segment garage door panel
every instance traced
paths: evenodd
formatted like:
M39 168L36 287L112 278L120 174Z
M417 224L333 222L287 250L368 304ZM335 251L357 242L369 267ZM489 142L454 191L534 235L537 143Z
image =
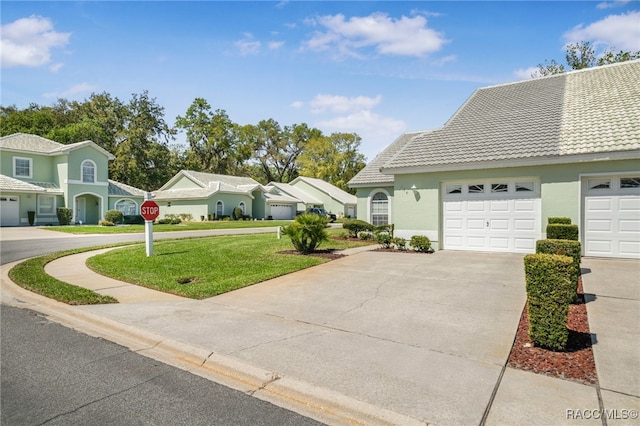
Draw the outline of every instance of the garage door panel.
M590 232L611 232L612 228L612 224L610 219L602 219L598 220L588 220L586 228Z
M621 232L640 233L640 219L637 219L633 220L621 220L618 222L619 226L619 231Z
M466 221L467 225L467 227L466 225L467 230L484 230L485 226L485 222L484 219L469 219Z
M515 219L514 222L514 229L517 231L535 231L535 220L531 219Z
M503 251L509 249L509 244L510 238L505 236L506 237L490 237L490 247L493 249L502 249L499 251Z
M457 219L446 219L445 222L445 226L447 229L454 230L462 230L463 228L463 221L462 217Z
M463 207L463 203L461 202L449 202L445 204L445 211L448 212L462 212Z
M640 241L621 241L619 244L619 254L630 257L636 257L639 252L640 254Z
M535 207L536 205L535 200L531 199L526 199L520 200L516 199L515 201L514 199L514 212L532 213L535 212Z
M621 212L640 213L640 197L638 198L619 198L619 211Z
M507 200L503 200L497 201L494 200L490 201L490 211L493 212L509 212L510 210L509 201Z
M518 251L529 252L535 251L536 243L536 239L528 238L515 238L514 241L514 249Z
M592 197L587 199L586 204L588 210L594 212L600 211L601 212L612 212L612 201L609 197L595 198Z
M491 230L500 231L508 231L509 229L510 220L508 219L492 219L488 222L490 222L490 228Z
M19 196L2 196L0 199L0 226L19 226Z
M467 246L474 249L481 249L485 248L486 245L485 241L485 237L468 236L467 241Z
M484 212L485 210L485 205L484 201L469 201L467 204L467 211L470 212Z

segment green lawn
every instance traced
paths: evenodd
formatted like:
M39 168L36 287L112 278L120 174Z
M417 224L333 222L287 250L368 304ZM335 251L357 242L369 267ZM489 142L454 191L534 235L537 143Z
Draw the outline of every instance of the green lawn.
M272 234L256 234L258 235L225 236L154 242L154 256L146 257L144 245L140 245L114 250L88 259L88 266L97 272L123 281L191 298L202 299L243 287L326 262L324 258L279 253L277 252L294 249L287 237L279 240ZM322 244L319 249L340 249L371 244L371 242L355 242L331 240ZM340 231L331 231L334 235Z
M154 232L191 231L196 230L205 230L228 229L269 227L284 226L290 225L292 221L204 221L202 222L187 222L177 225L170 225L166 224L162 225L156 224L153 227ZM107 234L130 233L144 233L145 229L145 225L102 226L95 225L72 225L68 226L54 226L42 228L48 230L77 234Z

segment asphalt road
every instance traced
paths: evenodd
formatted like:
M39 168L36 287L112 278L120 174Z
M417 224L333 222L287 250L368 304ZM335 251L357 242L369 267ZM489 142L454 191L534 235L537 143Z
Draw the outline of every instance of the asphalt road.
M36 312L2 305L0 315L2 356L0 362L1 389L0 394L1 413L0 422L3 426L23 425L149 425L319 425L320 423L192 374L137 354L123 347L99 338L90 337L50 321Z

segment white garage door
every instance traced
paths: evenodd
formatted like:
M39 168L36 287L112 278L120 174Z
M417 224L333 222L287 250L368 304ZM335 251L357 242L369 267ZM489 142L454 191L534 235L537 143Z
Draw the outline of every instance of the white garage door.
M539 183L533 180L498 180L487 182L455 183L443 183L443 249L501 252L534 253L536 241L541 238L541 208Z
M584 254L589 256L628 258L640 258L640 176L617 176L605 177L599 176L584 178L582 183L583 195L583 204Z
M293 218L292 209L292 205L271 205L271 215L274 220L288 220Z
M0 199L0 226L19 226L19 197L15 196L2 196Z

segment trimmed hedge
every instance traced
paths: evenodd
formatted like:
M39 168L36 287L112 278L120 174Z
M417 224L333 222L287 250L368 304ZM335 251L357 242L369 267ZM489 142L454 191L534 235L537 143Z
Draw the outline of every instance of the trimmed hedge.
M57 217L60 225L69 225L71 222L73 215L72 209L63 207L59 207L58 209L57 207Z
M367 222L361 220L355 219L348 220L344 220L343 224L343 228L349 232L349 237L357 238L360 232L373 232L375 227L371 224Z
M573 259L567 256L552 254L531 254L524 257L529 325L529 335L534 345L556 350L566 349L569 333L567 326L569 303L573 290L573 284L571 278L574 270Z
M548 220L548 224L570 224L572 223L571 218L567 217L549 217Z
M546 230L548 240L549 239L555 239L570 240L579 241L579 232L578 225L572 224L548 224Z
M431 243L430 239L426 236L420 235L415 235L411 237L409 244L415 251L425 253L431 251Z
M375 236L376 241L380 246L380 247L384 249L388 249L392 247L391 246L393 242L393 238L386 232L376 233Z
M123 214L121 211L114 209L113 209L105 211L104 220L110 222L114 224L118 224L123 222Z
M536 253L541 254L550 254L563 255L571 257L573 261L572 281L574 289L572 296L569 301L572 302L576 300L577 295L578 281L581 274L580 266L581 260L581 245L580 241L555 239L547 239L545 240L538 240L536 243Z

